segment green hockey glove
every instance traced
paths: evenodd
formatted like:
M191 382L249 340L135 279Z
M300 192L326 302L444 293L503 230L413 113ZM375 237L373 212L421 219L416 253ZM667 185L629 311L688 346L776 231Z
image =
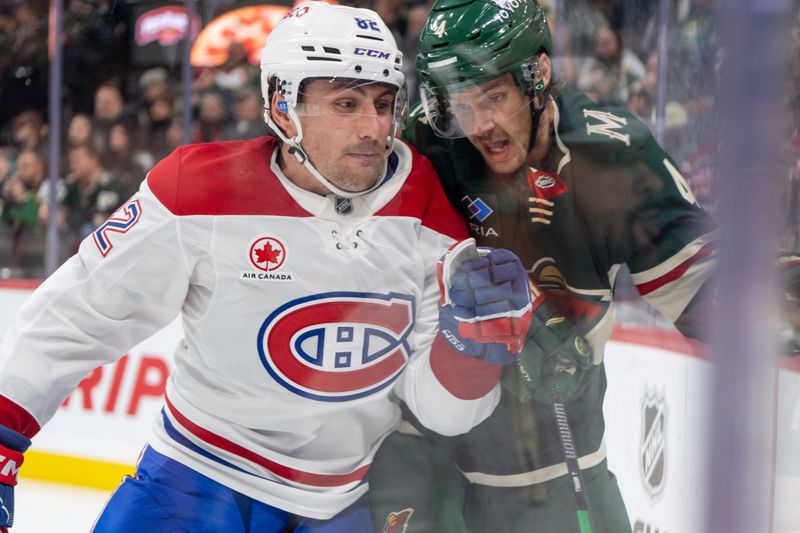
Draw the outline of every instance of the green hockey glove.
M579 332L579 328L568 320L550 303L542 299L541 303L534 309L532 323L524 346L518 357L514 368L510 368L503 373L503 385L520 400L533 399L540 402L549 404L554 400L567 403L579 395L593 368L591 347Z

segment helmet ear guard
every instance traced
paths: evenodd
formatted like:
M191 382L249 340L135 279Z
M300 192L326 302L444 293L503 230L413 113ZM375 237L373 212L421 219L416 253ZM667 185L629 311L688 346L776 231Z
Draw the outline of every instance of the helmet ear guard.
M537 98L543 94L545 90L545 84L539 63L538 56L534 56L528 61L520 64L520 71L519 75L523 82L517 83L526 95L533 98ZM515 80L519 79L515 74Z

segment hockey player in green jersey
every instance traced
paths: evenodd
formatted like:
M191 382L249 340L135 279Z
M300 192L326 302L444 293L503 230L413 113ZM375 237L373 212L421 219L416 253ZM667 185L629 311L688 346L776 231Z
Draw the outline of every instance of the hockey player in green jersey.
M613 325L613 289L618 270L626 265L640 294L687 336L701 339L712 292L713 224L697 202L673 159L659 147L644 124L623 110L600 107L581 94L561 86L551 66L552 43L545 16L534 0L437 0L420 37L418 60L422 105L413 112L404 136L432 161L452 203L459 207L479 245L514 250L528 269L531 280L591 345L591 365L583 364L573 342L575 330L557 335L564 343L557 349L544 354L530 335L518 365L509 365L503 370L504 395L493 415L464 436L442 439L422 430L409 415L404 430L388 438L371 469L371 504L376 525L388 532L626 533L632 530L615 478L607 468L602 407L606 386L602 355ZM578 522L581 510L558 431L567 420L583 477L582 496L587 496L590 520ZM551 408L554 401L564 406L559 415Z

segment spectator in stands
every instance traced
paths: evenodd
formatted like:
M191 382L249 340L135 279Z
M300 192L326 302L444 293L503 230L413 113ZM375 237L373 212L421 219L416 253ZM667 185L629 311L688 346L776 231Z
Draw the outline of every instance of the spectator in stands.
M38 198L41 187L44 182L46 174L46 165L42 156L35 149L27 148L20 152L17 158L17 169L16 174L22 181L26 190L32 193Z
M623 47L619 33L610 27L600 27L594 34L594 55L586 60L579 71L577 82L578 89L585 93L596 102L602 105L610 105L623 106L627 104L630 86L644 77L645 73L645 67L635 54Z
M233 107L234 117L234 121L226 127L222 135L223 140L247 139L266 134L263 116L263 103L262 98L258 91L252 88L245 88L237 92L234 97L234 103Z
M146 125L149 119L148 112L151 103L160 98L166 98L173 99L173 93L170 84L169 75L166 69L162 67L154 67L143 72L138 81L139 92L137 101L135 105L138 124Z
M39 193L44 179L45 169L44 161L37 151L31 148L25 148L20 153L17 159L17 166L16 173L7 177L2 183L0 191L0 220L9 231L10 242L10 251L9 265L13 268L19 268L23 267L22 255L28 256L32 254L36 257L40 257L43 252L43 243L41 231L37 232L40 228L39 213L40 200ZM23 245L26 240L35 245L27 247L27 252L23 254Z
M258 70L249 63L246 51L242 43L234 41L229 44L227 58L223 64L215 68L204 68L193 84L193 90L198 91L219 90L227 93L231 93L250 85L258 78Z
M94 105L94 128L96 133L95 137L99 143L97 146L101 151L105 149L105 141L108 136L108 132L111 126L116 122L126 118L125 101L120 87L115 82L106 82L99 86L95 94Z
M167 147L167 132L173 117L175 111L175 107L173 95L168 92L154 98L148 105L145 118L140 131L141 137L140 145L146 149L156 160L160 160L171 152Z
M224 64L219 67L215 77L214 84L221 90L232 92L239 90L250 85L253 80L257 78L257 72L249 62L246 51L242 43L235 41L228 46L228 57Z
M16 175L12 175L3 181L1 194L2 200L0 209L0 221L10 227L16 239L26 227L35 227L38 223L38 204L34 196L28 192L22 179Z
M171 92L168 73L166 69L162 67L154 67L143 72L139 79L139 85L143 98L145 102L151 102L157 97L162 96Z
M47 178L47 164L45 159L38 151L31 149L24 149L17 158L17 176L22 182L25 188L38 207L38 219L40 227L46 225L49 214L49 207L51 186ZM57 200L63 199L64 192L63 183L59 180L56 190Z
M198 130L194 132L192 142L210 142L222 140L222 134L230 122L227 115L224 96L219 92L211 91L200 94L199 105Z
M111 173L103 167L98 152L89 145L81 145L70 148L68 155L70 172L66 178L66 190L62 205L62 219L71 249L71 253L75 253L80 242L116 210L124 198L120 195L119 186Z
M120 195L122 199L128 198L137 191L148 170L156 163L153 156L147 152L139 150L125 122L120 121L114 124L109 131L109 136L106 143L107 147L102 159L104 167L111 172L119 186Z
M596 32L600 28L609 26L609 22L603 14L589 0L578 0L562 3L564 10L563 16L560 12L559 17L563 17L565 25L569 30L569 42L567 47L579 63L593 54Z
M20 150L27 148L40 149L42 148L43 141L46 136L48 128L41 111L35 110L26 110L16 116L12 122L12 142Z
M15 163L10 149L4 147L0 149L0 188L4 180L13 174Z
M2 183L2 188L0 191L0 221L13 228L17 228L19 224L22 207L25 202L25 189L22 181L17 175L10 175Z
M166 130L165 143L164 149L167 155L179 147L183 142L184 128L180 117L174 117L170 121Z
M87 144L97 145L94 134L94 128L92 120L89 115L82 113L76 113L70 120L67 128L66 143L66 147L72 147Z

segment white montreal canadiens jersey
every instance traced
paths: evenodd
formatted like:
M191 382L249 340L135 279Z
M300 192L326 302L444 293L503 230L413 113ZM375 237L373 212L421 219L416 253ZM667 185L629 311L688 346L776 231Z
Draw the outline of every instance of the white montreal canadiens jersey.
M254 140L182 146L150 171L139 192L81 244L79 251L30 297L3 343L0 393L43 424L85 375L98 365L110 362L181 314L185 336L175 352L175 371L168 383L164 408L156 423L151 445L158 451L242 493L297 514L317 518L330 518L366 492L365 477L378 444L397 426L400 414L393 395L403 399L427 427L444 434L464 433L485 418L498 402L497 372L490 369L485 380L461 380L475 360L455 355L436 332L438 290L435 273L436 260L453 242L466 236L463 222L448 203L428 161L398 142L384 183L373 192L350 200L316 195L297 188L282 175L276 163L275 139L265 136Z

